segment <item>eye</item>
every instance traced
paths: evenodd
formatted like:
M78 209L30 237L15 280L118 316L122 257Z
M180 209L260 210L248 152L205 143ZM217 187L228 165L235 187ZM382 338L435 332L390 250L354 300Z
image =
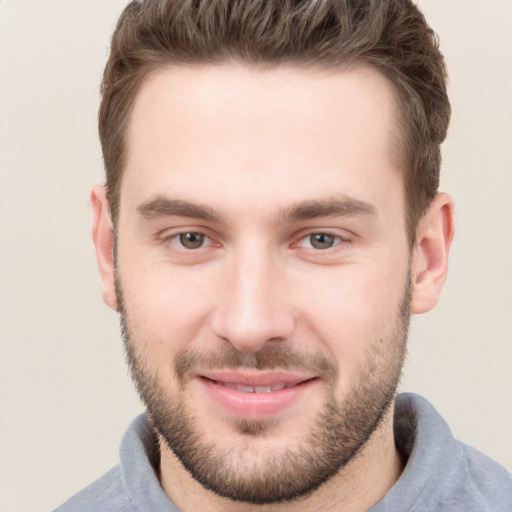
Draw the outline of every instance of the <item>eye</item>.
M185 232L173 236L172 238L175 242L181 246L186 249L191 250L197 249L202 247L209 242L209 238L205 235L201 233L197 232Z
M321 233L314 233L310 234L305 237L300 241L300 245L304 247L311 248L318 250L325 250L330 248L342 241L341 237L335 235L319 232Z

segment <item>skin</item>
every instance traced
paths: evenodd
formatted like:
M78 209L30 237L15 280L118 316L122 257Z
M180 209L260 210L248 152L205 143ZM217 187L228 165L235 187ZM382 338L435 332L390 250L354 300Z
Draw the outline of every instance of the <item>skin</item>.
M292 405L272 416L273 426L265 435L248 438L237 430L235 418L215 403L194 376L181 388L172 364L182 350L214 351L228 344L244 354L256 353L275 343L306 353L320 353L339 368L333 394L342 405L381 341L387 367L397 363L388 355L402 351L392 336L410 274L412 282L411 313L422 313L434 307L446 276L448 251L453 236L452 203L448 195L439 193L418 226L416 247L409 248L406 232L402 170L393 150L396 109L392 86L380 73L368 67L324 71L286 67L258 70L238 65L171 67L152 75L140 90L130 122L127 164L122 181L117 232L118 276L123 286L123 304L137 340L136 352L169 396L180 392L202 433L220 452L244 454L256 468L264 462L264 455L296 445L311 429L327 398L327 382L320 377ZM403 463L394 446L391 408L357 457L313 493L293 504L281 503L262 506L231 502L205 489L192 478L165 443L161 442L161 480L163 488L182 511L253 510L366 510L382 498L399 477ZM92 191L93 233L106 303L117 311L112 230L103 186ZM205 234L205 244L193 250L181 246L179 235L188 232ZM311 245L313 232L333 235L333 246L322 250ZM314 216L304 207L314 202L318 210Z

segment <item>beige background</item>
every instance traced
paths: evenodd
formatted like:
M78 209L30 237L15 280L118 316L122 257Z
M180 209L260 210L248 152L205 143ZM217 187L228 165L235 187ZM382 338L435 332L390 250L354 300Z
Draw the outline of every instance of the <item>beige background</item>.
M116 316L102 304L89 230L88 190L102 179L102 163L95 129L99 79L106 58L108 39L124 0L0 0L0 469L0 512L40 512L49 510L116 463L119 439L130 420L141 409L125 370ZM450 90L455 114L444 152L443 188L453 193L457 208L457 233L446 290L436 311L413 320L409 360L402 388L426 395L448 420L456 436L481 449L512 470L512 228L512 0L424 0L419 2L440 36L451 74Z

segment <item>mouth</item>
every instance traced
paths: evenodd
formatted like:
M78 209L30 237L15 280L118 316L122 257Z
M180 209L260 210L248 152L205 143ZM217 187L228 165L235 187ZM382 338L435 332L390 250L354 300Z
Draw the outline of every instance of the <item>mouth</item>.
M209 396L213 405L220 408L223 412L241 418L255 419L266 418L283 412L299 402L303 396L318 380L316 376L295 374L284 372L223 371L205 372L196 377Z

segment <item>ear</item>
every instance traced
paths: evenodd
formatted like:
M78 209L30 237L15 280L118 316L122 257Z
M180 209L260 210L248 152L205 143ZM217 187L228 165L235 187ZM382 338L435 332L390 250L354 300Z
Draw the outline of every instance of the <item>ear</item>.
M95 186L91 193L92 223L92 236L95 247L97 262L103 286L103 299L108 306L117 311L117 302L115 290L114 242L113 229L112 223L110 218L108 201L106 195L106 189L102 186Z
M417 314L429 311L436 305L447 275L449 250L454 234L453 202L450 196L444 193L438 193L426 213L419 222L416 232L416 244L413 254L412 276L413 282L413 292L411 306L412 313Z

